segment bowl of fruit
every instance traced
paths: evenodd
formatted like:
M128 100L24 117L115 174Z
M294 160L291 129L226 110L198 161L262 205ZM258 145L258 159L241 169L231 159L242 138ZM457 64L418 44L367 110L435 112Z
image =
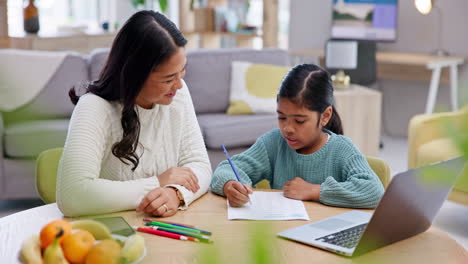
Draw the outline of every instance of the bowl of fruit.
M28 264L52 264L59 263L63 264L70 263L99 264L104 263L135 264L143 260L146 254L145 242L143 237L136 233L127 237L112 234L107 226L100 222L90 219L69 222L65 220L56 220L49 223L42 228L39 234L32 235L23 242L19 256L20 262Z

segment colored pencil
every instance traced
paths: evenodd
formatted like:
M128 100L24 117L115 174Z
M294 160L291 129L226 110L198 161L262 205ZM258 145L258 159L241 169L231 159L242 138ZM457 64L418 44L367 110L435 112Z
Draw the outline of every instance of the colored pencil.
M150 228L163 231L168 232L174 233L186 236L195 238L199 240L201 242L207 243L211 243L213 242L210 238L209 236L197 234L196 233L188 232L176 229L167 228L156 226L150 226Z
M195 226L186 224L181 224L176 222L172 222L164 221L157 219L158 220L154 219L148 218L143 218L143 221L146 222L150 222L157 221L163 223L179 226L184 227L196 229Z
M144 224L147 226L157 226L169 228L178 229L190 232L202 234L210 235L213 233L206 231L202 230L193 228L189 228L173 225L160 222L156 221L152 221L154 222L148 222Z
M150 228L136 227L132 227L137 231L155 235L161 236L165 237L179 240L190 241L199 242L199 240L195 238L191 237L184 236L179 234L172 233L154 229Z

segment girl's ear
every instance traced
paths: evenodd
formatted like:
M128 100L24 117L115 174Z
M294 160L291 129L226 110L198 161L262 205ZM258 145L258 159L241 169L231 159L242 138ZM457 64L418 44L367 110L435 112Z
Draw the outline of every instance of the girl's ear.
M321 115L321 121L320 123L322 127L325 127L328 123L330 120L332 116L333 111L332 106L328 106Z

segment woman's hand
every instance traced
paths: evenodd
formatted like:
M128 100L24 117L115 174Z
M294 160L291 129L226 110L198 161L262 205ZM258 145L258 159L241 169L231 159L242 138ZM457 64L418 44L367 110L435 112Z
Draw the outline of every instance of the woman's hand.
M233 207L239 207L243 205L248 202L250 200L248 195L253 193L252 188L250 185L246 184L244 185L237 181L231 181L233 180L226 182L223 188L223 190L229 202L229 204Z
M297 177L292 180L287 182L286 182L282 189L285 197L293 199L302 200L320 200L320 184L312 184L305 181L301 178Z
M168 188L158 187L148 193L143 199L135 211L140 212L144 212L151 215L155 216L168 217L174 215L177 211L180 201L177 196L176 191L172 188Z
M200 187L198 183L198 179L190 168L178 167L173 167L163 172L160 176L159 174L158 178L161 188L169 184L175 184L183 186L194 193L200 189Z

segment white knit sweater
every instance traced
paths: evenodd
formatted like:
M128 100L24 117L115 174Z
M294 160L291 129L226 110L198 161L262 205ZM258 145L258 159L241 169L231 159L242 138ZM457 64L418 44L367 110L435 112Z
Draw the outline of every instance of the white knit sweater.
M182 192L186 206L206 192L210 184L212 171L205 146L195 114L193 104L187 87L184 82L184 87L180 89L170 105L156 105L151 109L146 109L136 106L141 126L137 154L140 158L138 166L135 171L131 170L133 164L126 165L112 154L112 145L122 139L121 114L122 104L115 102L109 102L93 94L87 94L82 96L76 106L71 117L68 133L58 171L56 197L58 206L65 216L75 216L99 214L135 209L148 192L159 186L158 176L171 167L187 167L192 169L198 178L200 189L194 194L183 186L173 185Z

